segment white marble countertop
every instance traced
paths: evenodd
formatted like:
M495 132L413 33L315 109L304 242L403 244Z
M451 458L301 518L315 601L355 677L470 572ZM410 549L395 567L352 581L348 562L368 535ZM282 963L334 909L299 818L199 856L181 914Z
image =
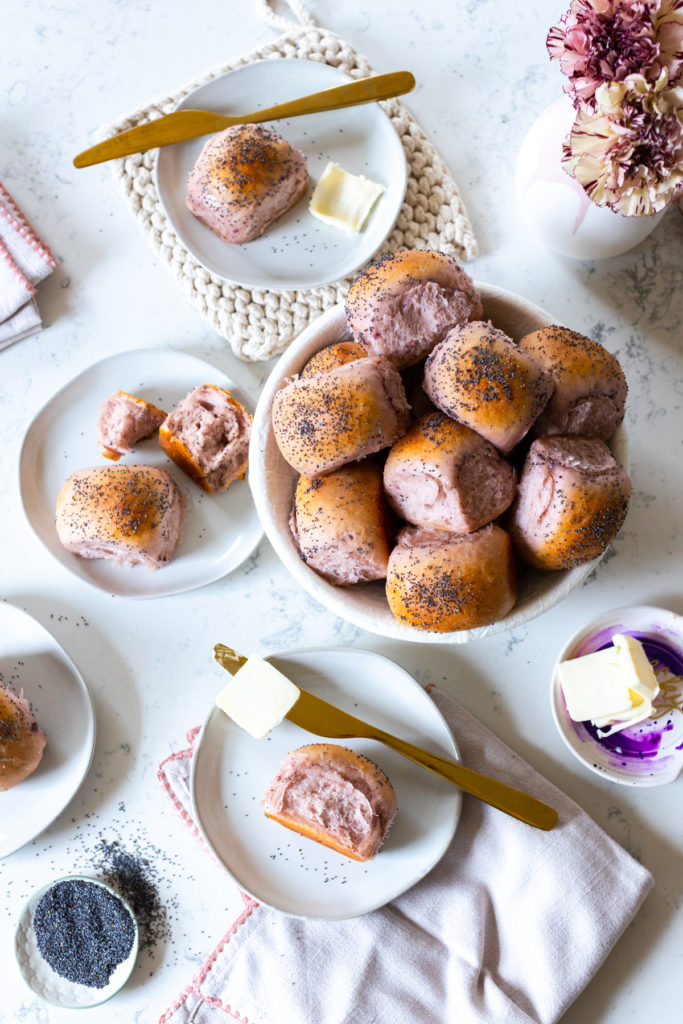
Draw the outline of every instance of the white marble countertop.
M561 92L560 74L545 56L544 36L565 5L549 0L510 5L490 0L424 0L414 6L387 0L315 3L315 17L365 55L378 72L409 66L419 85L406 101L453 171L474 224L481 253L467 268L474 277L525 295L574 329L602 339L621 361L631 386L627 415L634 494L629 517L610 555L588 582L559 606L520 630L464 646L401 645L361 632L318 606L290 579L265 540L247 563L227 579L183 595L143 602L113 598L76 580L43 549L23 516L17 482L17 458L23 434L35 413L52 394L85 367L108 354L138 347L170 346L210 360L255 393L269 367L241 364L192 309L128 215L106 166L77 172L70 163L97 127L276 35L243 3L128 0L64 4L43 0L7 0L3 7L4 53L0 68L0 176L58 257L59 267L38 290L45 330L0 353L2 548L0 594L48 628L80 668L95 702L98 736L92 768L73 802L42 835L0 863L1 902L0 951L4 964L0 1021L58 1022L74 1016L38 1002L19 978L11 952L14 921L30 893L51 878L91 868L98 836L115 836L156 861L169 936L140 958L132 982L111 1003L89 1012L91 1022L154 1021L169 1006L228 926L237 903L233 884L204 855L178 820L156 778L157 766L203 718L217 688L205 654L219 638L239 637L243 648L264 651L333 643L369 648L399 661L422 682L438 681L533 765L580 803L609 834L652 871L656 884L634 922L564 1019L569 1024L625 1024L679 1002L678 966L683 946L680 783L652 789L618 787L582 769L563 745L552 724L548 699L549 675L557 651L567 636L600 611L625 604L657 604L683 613L679 521L682 493L683 216L671 209L653 236L627 255L601 263L567 261L542 249L517 218L512 177L515 155L528 125Z

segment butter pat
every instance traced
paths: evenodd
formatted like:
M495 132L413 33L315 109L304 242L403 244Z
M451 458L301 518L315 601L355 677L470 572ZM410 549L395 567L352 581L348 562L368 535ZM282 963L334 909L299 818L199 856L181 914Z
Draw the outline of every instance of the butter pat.
M312 195L309 207L311 214L317 218L349 233L357 233L362 229L373 206L384 190L383 186L367 179L361 175L353 175L345 171L337 163L329 162Z
M659 691L659 685L641 643L633 637L616 634L612 638L613 647L586 656L561 663L558 667L558 676L570 717L576 721L592 721L596 727L607 730L610 735L649 717L652 711L652 703Z
M291 681L268 662L254 655L249 657L243 666L239 669L216 699L217 706L229 716L235 723L258 739L263 738L280 723L299 698L301 692Z

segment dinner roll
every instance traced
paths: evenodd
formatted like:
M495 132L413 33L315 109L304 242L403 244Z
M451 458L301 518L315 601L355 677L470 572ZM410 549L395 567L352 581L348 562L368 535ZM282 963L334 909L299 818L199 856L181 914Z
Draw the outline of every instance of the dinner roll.
M316 353L310 358L301 371L300 376L307 377L319 373L325 372L358 359L367 358L368 352L362 345L355 341L345 340L327 346Z
M234 480L243 478L247 468L252 417L240 402L233 398L229 391L210 384L204 384L196 387L184 398L164 421L159 430L159 443L168 456L203 489L209 493L224 492Z
M473 282L454 257L437 251L411 250L386 255L371 265L354 280L347 296L346 307L348 322L356 339L366 347L370 354L387 357L399 368L410 366L422 360L444 336L453 325L482 317L482 307L479 294Z
M601 555L616 536L626 516L631 492L631 482L625 470L616 462L605 443L598 439L553 436L536 440L532 443L519 480L518 496L511 513L510 529L517 551L523 560L540 569L559 570L581 565Z
M154 435L166 417L166 412L140 398L130 395L121 389L104 401L100 409L97 427L97 442L104 457L117 461L123 455L131 453L136 444Z
M374 463L366 461L347 465L313 481L304 476L300 476L296 489L290 524L294 538L303 560L312 568L331 583L341 585L385 578L394 532L392 517L383 494L381 468Z
M297 202L307 192L308 178L305 156L279 135L260 124L243 124L230 127L211 137L205 144L192 170L187 183L186 205L191 212L225 242L236 244L245 243L261 235L269 225Z
M506 454L522 439L545 406L553 390L553 378L502 331L487 323L479 321L454 327L426 360L424 389L438 408L476 431Z
M350 749L332 743L317 743L304 746L289 753L262 800L262 807L267 816L298 833L357 861L368 861L376 855L397 812L396 794L387 776L374 762Z
M84 558L110 560L119 565L143 564L152 569L158 569L169 561L180 541L183 505L179 489L171 476L164 470L145 465L115 465L81 469L75 472L66 480L59 493L56 506L56 530L60 541L66 549Z
M474 531L492 521L509 506L515 496L516 482L514 468L502 458L494 446L479 434L440 412L435 412L416 421L407 434L392 446L384 468L384 487L392 507L401 517L416 525L452 531L457 533Z
M604 346L578 333L559 326L550 326L527 335L520 340L519 347L530 356L553 377L554 391L546 406L531 429L534 436L567 435L593 436L607 441L623 421L627 391L626 379L617 360Z
M30 707L23 695L23 690L18 697L0 682L0 792L5 792L22 782L36 769L42 758L46 742L45 734L36 722ZM4 825L9 828L11 824L7 819Z
M409 421L409 409L399 372L385 359L365 358L342 365L325 373L288 381L274 396L272 408L272 423L274 435L283 457L299 473L313 479L389 446L406 431Z
M412 526L406 527L399 533L397 544L390 557L386 585L387 598L392 612L399 621L419 629L441 633L481 627L502 619L512 608L516 600L516 569L510 536L496 524L490 524L475 532L458 534Z

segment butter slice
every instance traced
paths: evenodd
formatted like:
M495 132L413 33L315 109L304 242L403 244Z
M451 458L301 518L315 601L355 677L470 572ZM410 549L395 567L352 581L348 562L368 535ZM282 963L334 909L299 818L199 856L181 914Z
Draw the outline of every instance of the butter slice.
M287 677L262 658L252 655L236 673L216 699L217 706L223 711L239 726L258 739L262 739L280 723L299 698L301 692Z
M570 717L576 721L590 720L599 729L608 729L608 735L648 718L652 711L652 702L659 692L659 685L641 643L633 637L615 633L612 638L613 647L586 656L561 663L558 667L558 675Z
M384 190L383 186L372 181L361 175L354 175L347 172L334 162L329 162L313 192L309 206L311 214L321 220L349 233L357 233L362 229L373 206Z

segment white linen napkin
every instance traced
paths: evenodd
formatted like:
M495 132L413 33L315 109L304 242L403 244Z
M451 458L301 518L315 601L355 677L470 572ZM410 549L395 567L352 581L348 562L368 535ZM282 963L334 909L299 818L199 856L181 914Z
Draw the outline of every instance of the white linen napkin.
M53 255L36 233L7 189L0 182L0 349L41 329L41 320L34 298L37 283L45 278L57 264Z
M160 1018L161 1024L217 1024L229 1017L251 1024L437 1024L550 1024L557 1021L590 980L637 911L653 882L650 873L612 840L575 803L535 771L450 697L431 687L431 695L449 723L466 765L500 778L554 806L559 812L558 826L546 834L465 795L460 822L447 854L425 879L386 907L360 918L339 922L316 922L287 917L244 897L245 907L177 1000ZM159 777L178 812L195 831L188 789L192 748L173 754L160 766Z

